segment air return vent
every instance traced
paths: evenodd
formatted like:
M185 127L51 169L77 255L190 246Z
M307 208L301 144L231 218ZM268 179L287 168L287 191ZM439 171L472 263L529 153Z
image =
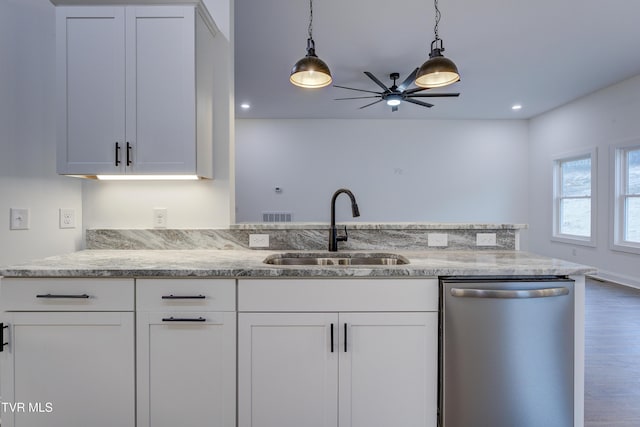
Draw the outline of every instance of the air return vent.
M293 214L290 212L262 212L262 222L291 222Z

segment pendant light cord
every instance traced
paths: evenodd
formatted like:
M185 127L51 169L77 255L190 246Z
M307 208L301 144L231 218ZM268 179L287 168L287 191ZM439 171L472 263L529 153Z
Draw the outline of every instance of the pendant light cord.
M310 16L308 29L308 33L309 39L313 39L312 35L313 23L313 0L310 0L309 5L310 3Z
M441 17L441 13L438 7L438 0L434 0L435 12L435 24L434 28L435 38L436 41L439 40L438 25L440 21Z

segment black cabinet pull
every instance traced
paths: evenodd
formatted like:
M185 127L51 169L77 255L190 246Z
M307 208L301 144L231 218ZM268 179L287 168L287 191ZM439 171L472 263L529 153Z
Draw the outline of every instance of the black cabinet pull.
M164 295L160 298L162 299L175 300L194 299L203 299L207 298L203 295L175 295L171 294L169 295Z
M330 325L330 342L331 340L330 349L331 353L335 352L334 351L334 325L332 322Z
M126 166L130 166L132 162L131 150L132 146L131 145L129 142L126 142Z
M3 352L4 350L4 346L8 345L8 342L4 342L4 329L8 329L9 327L10 326L3 324L5 323L0 323L0 344L1 342L0 348L0 352Z
M121 162L120 159L120 146L118 142L116 142L115 145L115 166L119 166Z
M206 318L201 317L193 318L176 318L172 317L162 319L163 322L205 322Z
M347 350L347 323L345 323L344 326L344 351L346 354Z
M87 294L83 294L77 295L71 294L67 295L63 294L39 294L35 296L37 297L35 298L53 299L88 299L91 297Z

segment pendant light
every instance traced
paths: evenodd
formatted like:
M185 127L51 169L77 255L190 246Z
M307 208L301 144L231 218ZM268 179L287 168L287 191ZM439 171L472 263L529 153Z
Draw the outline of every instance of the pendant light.
M313 0L310 0L310 16L308 29L307 50L306 56L298 61L292 69L290 76L290 82L297 86L305 88L321 88L329 85L332 81L331 72L325 62L318 58L315 52L315 43L312 34L313 12Z
M434 88L446 86L460 80L458 69L454 62L449 59L444 57L442 53L445 49L442 41L439 37L438 30L438 25L441 18L441 14L438 5L438 0L434 0L435 12L435 28L434 26L435 39L431 44L431 49L428 60L419 68L415 82L416 86L427 88Z

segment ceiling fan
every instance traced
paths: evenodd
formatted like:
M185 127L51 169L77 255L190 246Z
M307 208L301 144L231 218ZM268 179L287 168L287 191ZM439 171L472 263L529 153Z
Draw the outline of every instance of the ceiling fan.
M385 86L382 82L371 73L367 71L363 72L379 86L384 90L382 92L378 92L336 85L334 87L356 91L371 93L376 95L353 97L337 98L334 100L366 99L369 98L381 98L359 108L362 109L386 100L387 105L391 106L393 112L397 111L399 104L403 101L429 108L434 105L414 98L445 97L458 97L460 93L441 93L425 94L417 93L428 89L419 87L408 89L415 80L418 69L417 67L400 85L396 85L396 81L399 77L399 73L391 73L389 78L393 80L393 85L389 87Z

